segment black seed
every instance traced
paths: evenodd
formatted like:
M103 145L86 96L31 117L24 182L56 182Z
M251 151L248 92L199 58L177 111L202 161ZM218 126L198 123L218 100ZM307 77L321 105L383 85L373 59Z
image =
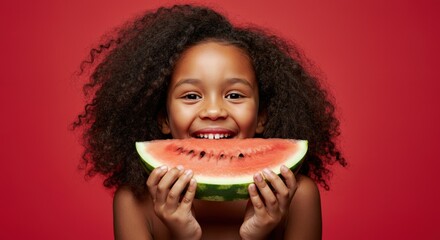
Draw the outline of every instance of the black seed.
M219 158L222 159L224 156L224 154L220 154Z
M188 153L188 155L195 153L194 152L194 150L190 150Z
M200 158L203 158L205 156L206 152L205 151L201 151L200 154Z
M238 156L238 158L244 158L244 156L241 152Z

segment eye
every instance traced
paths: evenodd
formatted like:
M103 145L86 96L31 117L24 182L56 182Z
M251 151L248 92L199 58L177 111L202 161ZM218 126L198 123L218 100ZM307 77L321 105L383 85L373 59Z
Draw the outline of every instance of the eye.
M226 97L228 99L237 99L242 98L245 96L238 93L229 93L231 94L227 94Z
M193 93L189 93L191 94L187 94L182 97L183 98L187 100L197 100L201 98L202 97L198 95Z

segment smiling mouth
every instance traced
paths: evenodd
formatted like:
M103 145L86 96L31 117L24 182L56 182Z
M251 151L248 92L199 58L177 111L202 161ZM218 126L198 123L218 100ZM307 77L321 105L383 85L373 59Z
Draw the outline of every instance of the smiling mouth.
M214 133L216 134L210 133L208 134L199 134L195 135L196 138L203 139L225 139L232 138L232 135L230 134L222 134Z

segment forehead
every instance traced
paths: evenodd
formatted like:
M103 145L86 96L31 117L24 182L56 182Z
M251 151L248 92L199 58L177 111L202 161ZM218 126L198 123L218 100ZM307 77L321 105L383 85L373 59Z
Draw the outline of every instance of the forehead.
M200 43L191 47L185 51L177 62L173 71L172 78L173 82L188 78L202 79L223 78L243 78L251 81L255 81L255 75L252 64L249 57L245 52L245 51L233 45L215 42L207 42L205 43Z

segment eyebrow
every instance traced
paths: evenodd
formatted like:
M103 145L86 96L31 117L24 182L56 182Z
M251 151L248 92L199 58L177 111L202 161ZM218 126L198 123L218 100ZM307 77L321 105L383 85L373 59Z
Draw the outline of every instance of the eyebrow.
M201 81L198 79L184 79L179 81L178 81L174 87L174 89L180 86L181 85L185 84L189 84L198 85Z
M184 84L190 84L197 85L201 83L201 81L200 79L196 79L188 78L189 79L185 79L178 81L174 87L174 89ZM240 78L229 78L227 79L228 83L232 84L239 83L246 85L252 88L252 86L250 82L244 79Z
M252 88L252 86L250 82L244 79L240 78L231 78L227 79L229 83L233 84L237 83L241 83L248 86Z

